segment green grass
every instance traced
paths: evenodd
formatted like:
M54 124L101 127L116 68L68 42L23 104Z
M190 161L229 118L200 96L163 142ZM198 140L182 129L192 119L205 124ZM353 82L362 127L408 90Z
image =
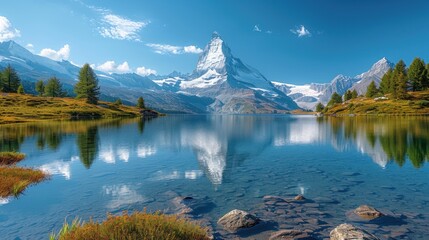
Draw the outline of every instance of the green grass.
M24 191L29 185L33 184L38 183L44 180L48 177L47 174L40 170L33 169L27 168L23 168L14 166L10 167L0 166L0 197L5 198L5 197L14 196L16 197Z
M46 120L67 120L77 118L106 118L129 117L135 117L140 115L138 108L123 105L118 106L113 103L105 102L100 102L96 105L87 104L83 99L65 98L40 97L28 95L12 94L0 94L0 124L5 123L11 123Z
M329 107L324 113L326 115L330 115L345 116L350 114L359 115L373 115L382 116L387 115L402 116L406 116L429 115L429 91L424 91L420 92L409 92L409 99L405 100L400 100L390 99L390 95L388 100L381 100L377 101L371 98L362 97L350 100L346 102Z
M25 154L13 152L0 152L0 165L11 165L15 164L20 161L24 159L25 158Z
M108 215L106 221L99 223L92 220L86 223L76 219L71 224L65 223L60 231L56 234L50 234L50 240L98 240L121 239L134 239L139 240L152 239L175 240L204 240L209 239L207 235L207 231L199 226L192 223L187 220L178 218L177 216L165 215L159 213L151 214L144 212L136 212L131 214L125 213L121 216Z

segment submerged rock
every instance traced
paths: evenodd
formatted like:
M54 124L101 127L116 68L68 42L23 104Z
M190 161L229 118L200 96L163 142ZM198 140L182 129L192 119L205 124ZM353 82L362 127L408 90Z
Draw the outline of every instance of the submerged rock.
M376 209L367 205L361 205L353 211L354 213L360 217L368 220L372 220L382 216L384 216L385 215Z
M247 212L241 210L235 209L226 214L218 220L218 224L222 225L223 228L231 232L234 232L242 228L248 228L252 227L260 222L260 220L255 216Z
M299 200L297 201L306 200L306 199L303 195L299 194L293 198L295 199L293 200Z
M314 240L317 239L313 237L308 233L303 231L297 230L292 230L282 230L272 233L269 239L270 240Z
M379 238L378 238L364 230L356 227L350 224L342 224L333 229L330 233L330 240L379 240Z
M208 212L212 209L214 208L214 204L207 198L197 199L188 196L184 197L180 196L179 197L175 197L172 202L176 207L176 213L179 215L184 215L188 214L195 215L202 214Z

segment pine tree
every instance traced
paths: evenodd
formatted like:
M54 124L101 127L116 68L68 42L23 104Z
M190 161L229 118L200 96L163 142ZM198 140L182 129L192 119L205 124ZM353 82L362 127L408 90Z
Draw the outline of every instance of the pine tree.
M331 97L330 101L328 102L328 106L333 106L333 105L338 103L342 103L342 98L338 93L334 92Z
M100 87L98 85L98 80L95 73L89 65L90 64L85 64L81 69L79 73L79 80L77 84L76 83L75 88L74 90L77 95L76 99L77 98L85 98L87 103L94 104L96 105L98 103L100 91Z
M408 78L410 82L413 91L419 91L423 90L423 86L427 81L427 72L424 61L419 58L415 58L411 64L408 71Z
M344 95L344 101L348 101L348 100L352 99L352 92L349 90L348 89Z
M379 89L381 93L386 94L391 93L390 89L392 74L393 74L393 70L392 69L388 69L388 70L383 76L381 80Z
M378 90L376 86L374 81L372 81L369 85L367 89L366 95L365 96L369 98L371 98L375 96L377 94Z
M39 96L42 96L43 95L45 86L43 80L38 80L40 81L37 81L35 85L35 89Z
M143 98L141 97L139 97L137 101L137 106L140 110L141 109L145 108L145 103Z
M5 92L13 93L16 93L21 82L19 77L15 70L9 65L4 69L4 70L2 74L1 73L2 80L1 78L3 90Z
M50 97L64 97L65 95L64 91L63 93L62 85L58 78L54 77L51 77L47 82L46 86L44 88L44 95Z
M322 103L319 102L316 106L316 112L322 112L325 107Z
M396 93L396 98L399 99L406 99L408 98L407 89L407 76L402 73L401 72L396 80L397 82L396 88L397 86Z
M22 84L20 84L17 90L17 93L20 94L24 94L25 92L24 93L24 88Z
M424 90L429 89L429 63L427 64L426 65L426 77L425 81L426 80L423 84L423 88Z
M356 90L353 90L351 94L351 99L354 99L358 97L358 94Z
M390 90L394 98L399 99L398 95L403 95L403 93L404 89L406 93L407 81L407 79L406 66L403 60L399 60L397 64L396 64L392 74L392 77L390 81ZM400 93L397 93L399 89Z

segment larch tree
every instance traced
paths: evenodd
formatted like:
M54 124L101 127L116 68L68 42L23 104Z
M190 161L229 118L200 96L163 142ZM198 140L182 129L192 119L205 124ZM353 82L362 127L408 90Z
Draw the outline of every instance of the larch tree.
M388 70L383 76L381 80L379 90L382 92L380 93L386 94L391 93L391 88L390 90L392 76L393 72L393 70L392 69L388 69Z
M100 93L100 88L98 85L98 80L96 75L92 69L89 65L90 64L85 64L80 70L78 79L79 79L77 84L76 84L74 88L74 92L77 94L76 98L85 98L87 103L94 104L95 106L98 102Z
M316 105L316 112L322 112L324 110L325 106L320 102Z
M425 64L423 60L419 58L415 58L411 64L408 70L408 79L411 85L412 91L420 91L424 89L424 86L427 81L427 72Z
M44 92L45 85L43 80L40 80L36 82L35 87L35 91L39 94L37 95L42 96Z
M4 70L1 75L2 87L3 92L14 93L16 93L21 83L21 81L19 77L14 68L12 68L9 64Z
M141 109L145 108L145 103L143 98L141 97L139 97L137 101L137 106L140 110Z
M365 96L369 98L371 98L375 96L378 92L378 90L376 86L374 81L372 81L368 86L367 91Z
M351 99L354 99L358 97L358 94L356 90L353 90L351 94Z
M64 91L63 93L62 85L59 79L55 77L51 77L47 82L45 87L44 88L44 95L48 97L64 97L65 95Z
M392 78L390 82L390 87L393 97L398 99L400 97L397 95L403 95L404 90L406 93L407 83L407 75L406 66L403 60L399 60L397 64L396 64L392 74ZM400 93L397 92L399 91Z
M328 106L333 106L333 105L338 103L342 103L342 99L341 95L340 95L336 92L334 92L331 97L330 101L328 102Z

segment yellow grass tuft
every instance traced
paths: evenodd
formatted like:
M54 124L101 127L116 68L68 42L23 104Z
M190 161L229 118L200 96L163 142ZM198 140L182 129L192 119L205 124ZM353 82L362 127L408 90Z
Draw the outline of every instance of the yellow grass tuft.
M199 226L192 223L187 220L178 218L177 216L165 215L159 213L151 214L144 212L136 212L131 214L125 213L121 216L108 215L104 222L99 223L92 220L86 223L82 222L76 218L71 224L65 223L59 233L50 235L50 239L67 240L87 240L132 239L152 239L175 240L205 240L210 238L207 235L207 231Z
M5 197L14 196L16 197L24 191L29 185L39 183L47 178L47 174L40 170L33 169L27 168L15 167L17 166L8 167L0 166L0 197L5 198Z
M25 158L25 154L13 152L0 152L0 165L12 165L17 163Z

